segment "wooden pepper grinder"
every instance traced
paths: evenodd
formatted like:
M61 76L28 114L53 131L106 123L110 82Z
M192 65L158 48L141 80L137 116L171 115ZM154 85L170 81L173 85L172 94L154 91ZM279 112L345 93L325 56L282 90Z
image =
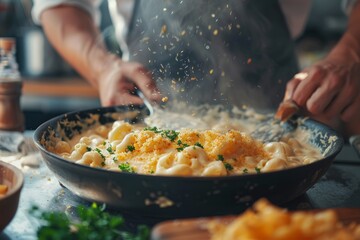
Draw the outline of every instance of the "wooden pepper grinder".
M15 56L15 51L16 47L15 43L15 39L11 38L0 38L0 130L5 131L13 131L24 132L24 118L23 113L21 109L20 103L20 99L22 92L22 82L18 68Z

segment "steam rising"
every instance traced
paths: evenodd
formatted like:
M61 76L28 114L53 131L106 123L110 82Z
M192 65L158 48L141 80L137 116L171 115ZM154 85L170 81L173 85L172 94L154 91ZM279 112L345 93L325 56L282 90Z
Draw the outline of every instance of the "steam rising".
M282 28L274 24L284 23L277 1L244 0L240 1L198 1L184 0L180 1L154 0L140 1L135 15L128 43L131 54L130 59L141 62L151 70L161 90L171 98L194 104L203 103L246 105L257 108L276 107L282 97L286 80L296 72L296 62L284 60L292 54L292 48L284 48L284 41L290 41L286 27ZM290 66L291 71L279 71L280 64L284 64L284 68ZM269 94L273 95L269 101Z

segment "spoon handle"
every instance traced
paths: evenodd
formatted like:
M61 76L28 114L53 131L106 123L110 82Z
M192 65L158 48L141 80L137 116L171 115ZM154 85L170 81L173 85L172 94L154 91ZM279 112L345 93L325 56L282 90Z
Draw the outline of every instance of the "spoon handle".
M153 115L154 111L154 109L152 105L148 99L143 93L140 89L136 89L135 92L135 94L141 98L143 100L144 104L148 109L150 113L150 115Z
M283 122L285 122L298 112L299 112L299 108L297 104L292 100L287 100L282 102L281 102L275 115L275 118Z

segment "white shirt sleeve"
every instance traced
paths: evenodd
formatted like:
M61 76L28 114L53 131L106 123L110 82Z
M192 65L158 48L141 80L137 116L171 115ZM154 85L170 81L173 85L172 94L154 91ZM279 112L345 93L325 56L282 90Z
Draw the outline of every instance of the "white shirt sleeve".
M47 9L61 5L70 5L78 7L84 10L90 14L98 26L100 24L101 14L99 8L99 6L102 0L34 0L34 4L32 10L32 15L33 21L37 24L41 24L40 19L40 17L43 11Z

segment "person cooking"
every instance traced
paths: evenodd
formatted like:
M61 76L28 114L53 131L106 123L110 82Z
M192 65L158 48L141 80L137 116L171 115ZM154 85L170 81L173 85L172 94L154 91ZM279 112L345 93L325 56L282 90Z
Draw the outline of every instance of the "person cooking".
M348 1L349 11L349 19L348 28L338 43L323 60L302 71L302 77L293 77L299 72L293 41L302 31L311 2L310 0L256 0L198 1L184 0L178 1L156 0L108 0L110 13L116 30L116 36L122 51L121 56L109 52L102 41L98 26L100 0L35 0L33 10L34 21L42 25L47 37L60 54L85 78L98 89L102 106L144 103L134 92L137 87L151 100L160 101L163 96L193 104L210 103L230 104L240 106L249 106L260 110L275 109L281 101L290 99L296 103L305 114L333 127L341 131L347 136L360 133L360 28L357 24L360 20L360 1Z

